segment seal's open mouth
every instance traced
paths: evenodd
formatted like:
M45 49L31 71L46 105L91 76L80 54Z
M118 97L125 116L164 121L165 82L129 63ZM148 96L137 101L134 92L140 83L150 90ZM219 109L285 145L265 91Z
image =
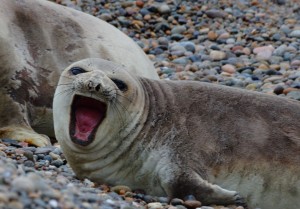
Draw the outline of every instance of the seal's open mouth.
M106 104L100 101L96 100L92 98L76 95L73 100L71 111L70 135L73 142L81 145L85 146L89 144L94 140L95 134L99 126L106 116L106 112L107 108Z

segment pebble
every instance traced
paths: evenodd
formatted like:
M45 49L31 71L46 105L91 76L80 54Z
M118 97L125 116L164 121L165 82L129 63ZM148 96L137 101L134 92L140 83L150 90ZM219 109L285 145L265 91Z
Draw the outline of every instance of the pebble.
M208 39L212 41L216 40L218 37L218 35L213 31L209 31L207 37L208 35Z
M158 8L158 12L162 14L167 14L171 12L171 11L170 7L166 4L162 3L164 4L159 5Z
M184 203L184 201L180 199L176 198L175 198L171 200L170 204L174 206L181 205L185 204Z
M277 95L282 94L284 90L284 87L280 85L279 85L275 87L273 92Z
M163 209L163 207L161 203L159 202L155 202L151 203L148 203L147 206L148 209Z
M236 70L235 66L230 64L225 64L227 65L224 65L221 67L222 71L232 74L236 72Z
M214 61L219 61L225 59L226 55L226 53L222 51L220 51L212 50L209 55L210 58Z
M115 186L111 188L111 192L112 191L119 194L124 194L128 192L131 192L131 189L128 187L124 185L117 185L119 186Z
M295 30L290 33L290 37L299 38L300 38L300 30Z
M201 202L196 200L187 200L184 202L184 206L186 206L188 208L197 208L201 206Z
M204 13L210 18L225 18L227 15L227 13L221 10L215 9L210 9L212 10L208 10Z
M257 55L256 58L256 59L260 61L263 60L269 60L271 57L274 50L275 50L273 46L269 45L269 46L258 47L254 48L253 53Z
M49 187L45 181L38 175L35 173L30 173L25 176L22 176L18 177L12 181L12 187L16 190L18 191L33 192L40 190L45 190L49 188Z
M181 34L185 32L186 32L187 29L186 26L182 25L180 26L176 26L171 30L171 34L174 34L172 35L177 34Z
M300 101L300 91L298 90L296 91L292 91L288 93L287 92L287 97L293 99Z

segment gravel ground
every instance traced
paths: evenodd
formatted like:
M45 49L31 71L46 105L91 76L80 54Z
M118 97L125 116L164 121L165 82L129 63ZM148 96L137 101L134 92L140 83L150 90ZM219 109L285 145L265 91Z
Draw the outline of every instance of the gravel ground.
M137 42L155 64L158 74L162 79L181 80L195 80L214 83L268 93L300 100L300 7L299 0L230 0L168 1L154 0L145 1L85 0L56 0L56 2L91 14L107 21L121 30ZM0 142L0 209L38 208L61 209L76 208L80 209L99 208L147 208L151 209L166 208L175 209L200 208L201 203L190 197L186 200L174 199L170 201L165 197L155 197L147 195L142 191L133 191L129 188L121 185L113 187L106 185L98 185L88 180L78 180L68 165L58 146L39 148L31 147L26 144L3 138ZM244 207L229 206L202 206L201 209L219 209L223 208L242 209Z

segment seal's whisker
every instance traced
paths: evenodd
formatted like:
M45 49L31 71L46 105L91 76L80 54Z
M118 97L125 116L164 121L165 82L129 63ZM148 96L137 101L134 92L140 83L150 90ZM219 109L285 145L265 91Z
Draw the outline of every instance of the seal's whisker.
M117 92L116 91L116 95L123 98L124 99L126 99L131 105L132 101L132 100Z
M72 83L62 83L64 84L60 84L56 85L56 87L61 86L65 86L72 85Z
M122 106L117 104L118 103L111 103L111 106L116 113L117 113L117 117L118 117L121 123L121 129L125 128L126 127L126 113L127 115L128 113L128 112L125 108L125 111L123 112L117 107L119 106L123 108ZM124 113L125 113L125 114L121 114Z
M68 88L70 89L66 89L60 92L56 92L54 95L54 97L62 95L66 93L68 94L66 94L67 96L70 95L74 92L74 89L72 89Z

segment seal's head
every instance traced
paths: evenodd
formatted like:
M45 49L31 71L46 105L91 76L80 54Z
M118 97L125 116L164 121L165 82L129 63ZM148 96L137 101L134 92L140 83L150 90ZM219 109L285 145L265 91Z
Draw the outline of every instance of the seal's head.
M139 109L143 108L144 102L144 98L139 81L134 76L127 72L124 67L112 62L100 59L86 59L75 63L65 69L61 76L55 93L53 107L55 131L57 139L65 152L70 153L78 152L86 155L86 150L99 152L104 147L110 147L114 144L118 144L120 136L130 135L131 124L136 120L140 120L140 113ZM87 154L83 159L90 158ZM73 154L68 155L73 157Z

